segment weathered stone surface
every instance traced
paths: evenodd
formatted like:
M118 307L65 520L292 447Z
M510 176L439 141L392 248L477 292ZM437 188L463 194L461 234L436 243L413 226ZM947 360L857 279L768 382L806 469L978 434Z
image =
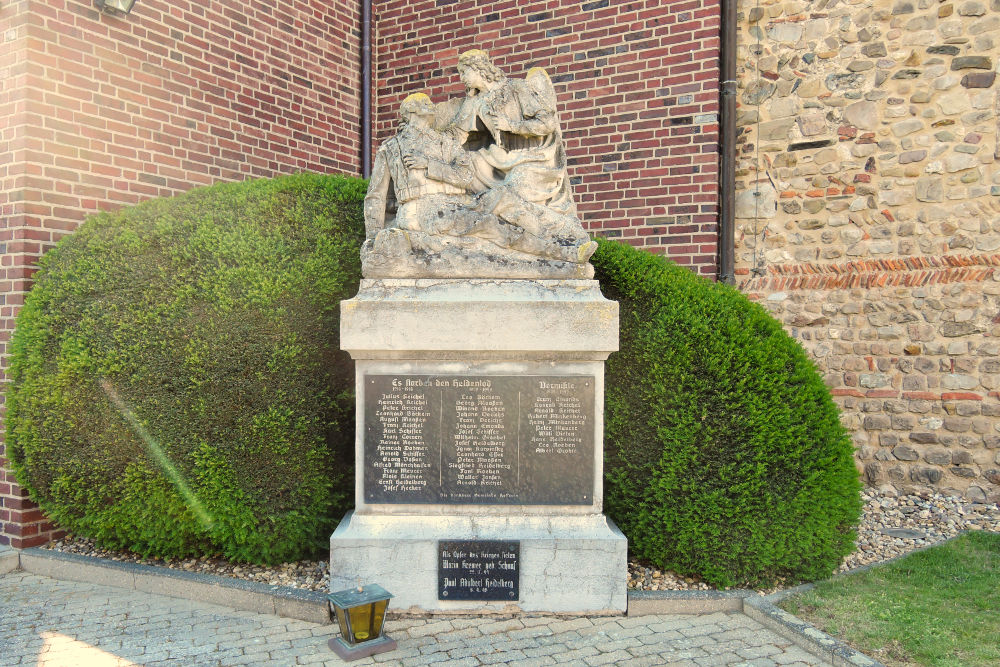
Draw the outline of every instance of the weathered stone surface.
M772 218L777 214L777 191L768 183L758 183L755 187L738 192L735 199L735 217L739 219Z
M797 121L800 131L803 136L815 136L821 134L826 130L827 126L825 114L818 112L817 113L805 114L798 116Z
M375 156L364 208L367 239L361 249L362 273L367 278L590 278L594 272L588 261L597 246L582 228L570 188L565 149L558 122L555 90L547 74L540 68L531 69L524 80L509 80L493 66L485 52L473 49L460 55L457 70L468 91L465 98L437 106L423 92L408 96L401 104L399 133L383 142Z
M925 177L917 179L915 186L915 195L917 200L923 202L940 202L944 200L944 189L942 179L935 177Z
M971 35L978 35L980 34L994 32L1000 28L1000 16L992 15L976 21L968 27L968 33Z
M823 82L819 79L808 79L803 82L795 91L800 98L813 98L823 92Z
M876 129L879 125L878 109L875 103L867 101L860 101L847 106L844 110L844 117L845 121L861 129L870 130Z
M910 480L915 483L932 484L936 484L941 480L943 473L940 469L925 467L915 467L910 470Z
M771 118L780 118L794 116L799 110L799 104L796 98L790 97L786 97L772 102L768 110Z
M830 74L825 80L825 84L828 90L833 91L838 91L856 89L861 87L864 81L864 75L857 73L851 73L847 74Z
M965 2L959 5L958 10L959 15L964 16L981 16L985 14L987 10L985 4L975 0Z
M938 105L941 112L946 115L955 115L971 110L971 104L967 93L963 90L954 93L942 95L938 97Z
M760 121L760 114L758 109L754 107L749 108L740 108L737 110L736 123L739 127L750 125L754 125Z
M959 450L951 453L951 463L955 465L968 465L973 463L973 458L970 452L966 450Z
M945 171L952 173L975 167L978 163L974 156L960 153L948 155L945 159Z
M927 150L915 150L913 151L907 151L900 154L899 159L899 164L905 164L922 161L927 155Z
M951 463L952 456L949 450L942 450L932 450L925 453L924 458L926 462L936 465L947 465Z
M865 45L861 50L862 54L868 57L875 58L885 57L887 54L886 48L884 42L878 42Z
M924 128L924 123L917 119L909 119L891 124L892 133L897 137L902 137L918 131Z
M988 501L988 497L984 489L978 486L970 485L966 490L964 494L965 498L973 502L981 503L985 503Z
M860 386L868 388L878 388L888 386L891 384L891 379L888 375L880 373L873 374L860 374L859 381Z
M774 140L787 139L790 131L795 122L792 117L764 122L760 124L760 140Z
M776 23L768 26L767 31L768 38L780 43L793 43L797 42L802 38L803 32L803 26L799 23Z
M980 382L974 377L969 375L956 373L950 373L941 376L941 386L947 389L954 389L969 390L977 388Z
M947 90L953 87L959 83L960 79L957 75L951 74L946 74L948 75L938 77L934 79L932 84L935 90Z
M991 59L984 56L961 56L953 59L951 65L951 70L972 69L981 69L990 70L993 66Z
M777 86L773 83L764 79L757 79L748 85L742 95L742 100L744 104L751 105L758 105L773 95Z
M792 100L800 106L793 126L780 125L764 139L752 131L743 133L738 169L742 183L771 180L778 190L775 216L764 225L741 219L737 249L741 288L763 302L802 343L817 362L858 445L858 457L866 482L912 489L936 486L946 493L982 493L1000 501L1000 478L989 479L986 470L1000 470L1000 361L1000 344L980 353L982 346L1000 336L1000 292L993 255L1000 251L1000 109L996 83L1000 53L1000 0L917 0L887 3L864 0L817 0L808 6L773 3L763 13L776 22L803 23L802 39L794 43L773 41L762 31L759 52L751 42L743 81L774 76L775 92L760 109L760 122L784 121ZM944 474L939 480L922 468Z
M974 322L968 321L962 322L943 322L941 329L941 334L946 337L950 338L955 337L966 336L976 332L977 328Z
M966 88L978 89L979 88L988 88L992 86L996 79L996 72L975 72L964 75L961 80L961 85Z

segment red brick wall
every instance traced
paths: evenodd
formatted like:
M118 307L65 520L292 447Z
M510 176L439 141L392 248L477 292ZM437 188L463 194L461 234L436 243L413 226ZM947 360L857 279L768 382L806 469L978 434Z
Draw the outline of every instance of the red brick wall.
M586 227L593 233L616 238L666 255L707 275L716 273L718 161L719 0L532 0L526 1L376 0L375 75L376 141L393 134L398 104L409 92L426 91L436 102L464 93L455 69L459 53L472 48L486 49L507 75L521 78L530 67L543 66L555 81L578 207Z
M27 56L28 41L26 24L29 14L28 0L0 4L0 355L0 364L6 364L5 352L13 325L13 317L26 289L26 271L21 258L24 246L33 244L24 240L24 232L35 233L25 228L25 219L36 206L18 187L24 179L28 121L26 100L29 82ZM6 464L5 445L0 440L0 544L23 545L21 538L26 499ZM51 527L38 525L37 517L29 515L27 523L31 525L27 531L41 532Z
M0 293L0 368L6 367L6 344L37 257L90 213L215 182L301 171L359 173L360 3L352 0L139 0L129 17L101 15L88 0L18 0L0 3ZM0 448L0 542L25 547L46 541L50 528L13 481Z

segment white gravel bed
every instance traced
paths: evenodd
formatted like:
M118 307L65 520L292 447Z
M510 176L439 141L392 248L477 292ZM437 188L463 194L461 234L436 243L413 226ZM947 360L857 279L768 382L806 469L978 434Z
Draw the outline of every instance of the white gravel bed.
M984 530L1000 532L1000 507L996 504L974 504L958 498L936 495L926 496L892 496L867 488L863 493L864 505L862 520L858 530L858 548L846 557L838 572L873 563L881 562L953 537L963 530ZM271 567L232 563L218 558L195 558L175 560L142 557L136 554L99 549L90 539L69 536L49 543L42 548L105 558L111 560L163 566L194 572L233 577L261 583L318 591L328 591L328 561L302 561ZM630 561L628 588L646 590L712 590L716 588L694 578L682 576Z

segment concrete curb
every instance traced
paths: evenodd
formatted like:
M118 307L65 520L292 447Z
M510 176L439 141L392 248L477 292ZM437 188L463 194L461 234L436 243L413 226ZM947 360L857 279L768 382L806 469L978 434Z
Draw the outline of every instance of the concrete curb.
M113 561L94 557L34 548L20 551L20 569L30 573L57 579L104 585L225 606L240 610L274 615L321 624L331 624L325 593L269 585L214 575L189 572L163 567Z
M707 614L719 612L737 611L742 613L806 651L838 667L884 667L884 665L774 605L779 600L813 588L814 584L808 583L767 596L749 590L711 591L629 591L628 617L655 614Z
M0 545L0 574L4 574L12 571L18 568L19 564L19 552L6 545Z
M718 612L743 611L744 598L755 595L753 591L743 590L718 591L642 591L630 590L628 594L627 617L660 614L709 614Z
M775 606L765 598L757 597L746 597L744 601L743 613L760 623L769 629L791 641L801 648L830 662L837 667L884 667L883 664L859 652L835 638Z
M745 597L743 612L775 632L796 643L801 648L829 660L839 667L862 665L876 667L884 667L883 664L855 650L842 642L774 605L788 598L815 589L815 583L806 583L795 587L779 591L763 597L754 595ZM941 541L926 545L884 561L864 565L835 574L829 580L834 580L863 573L875 568L893 563L919 552L945 544L967 533L980 531L961 530L955 535Z

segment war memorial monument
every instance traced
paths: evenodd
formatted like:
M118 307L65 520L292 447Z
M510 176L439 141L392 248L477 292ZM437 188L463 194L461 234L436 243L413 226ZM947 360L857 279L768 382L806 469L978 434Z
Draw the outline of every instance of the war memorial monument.
M602 512L604 361L618 346L618 304L603 298L588 260L597 247L582 228L571 192L553 85L545 71L534 67L521 79L506 77L481 50L463 53L457 65L467 95L436 104L419 92L400 103L398 133L379 146L365 203L366 240L362 250L363 277L358 296L341 304L341 345L356 361L357 425L356 504L331 537L331 590L376 582L394 594L393 608L403 611L621 613L626 607L627 539Z

